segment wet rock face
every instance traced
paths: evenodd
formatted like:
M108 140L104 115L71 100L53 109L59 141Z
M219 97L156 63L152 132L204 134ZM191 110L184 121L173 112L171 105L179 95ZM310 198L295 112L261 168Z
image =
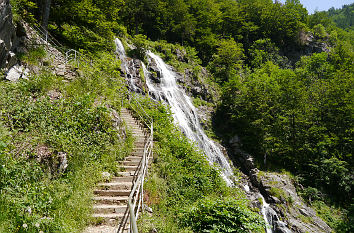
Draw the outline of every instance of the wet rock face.
M312 208L308 207L298 195L296 190L295 185L291 179L287 175L283 174L271 173L266 173L261 176L259 176L260 182L263 186L268 196L268 200L273 203L277 203L277 205L274 205L275 210L289 223L293 232L331 232L331 228L321 219L317 217L316 213ZM298 217L300 216L309 220L306 223L302 221L302 219ZM279 208L280 205L283 208Z
M0 0L0 68L8 68L11 64L13 65L15 57L10 54L10 52L13 48L13 44L15 40L16 36L15 26L13 25L12 18L12 14L11 7L9 1L10 0Z
M130 80L130 82L128 82L128 86L131 90L132 91L139 93L145 93L144 90L146 90L146 84L147 83L143 82L143 78L141 75L141 67L142 69L141 61L138 59L127 58L125 62L126 64L126 68L125 66L126 72L127 80Z
M157 66L156 62L154 60L150 60L149 68L150 76L149 78L154 82L157 83L161 83L161 72Z
M260 172L256 167L252 156L241 149L242 145L240 138L236 135L229 140L229 144L237 161L241 166L244 173L248 175L249 179L253 186L259 190L270 205L271 209L267 213L267 218L272 224L272 230L276 233L287 233L291 232L302 233L332 232L332 230L323 220L318 217L313 209L307 206L300 196L298 196L295 185L296 185L288 175L268 172ZM306 223L302 220L306 218Z

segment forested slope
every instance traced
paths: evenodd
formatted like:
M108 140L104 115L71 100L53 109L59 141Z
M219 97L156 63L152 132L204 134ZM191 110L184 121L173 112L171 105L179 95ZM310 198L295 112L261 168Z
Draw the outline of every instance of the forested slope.
M353 49L354 35L351 22L351 5L339 10L309 14L298 0L288 0L283 4L267 0L118 0L95 1L87 0L60 0L52 2L48 28L51 33L68 47L79 49L88 54L98 55L104 50L113 50L113 36L126 37L137 43L137 50L131 54L143 59L140 52L150 48L145 39L177 43L196 53L201 64L206 67L211 75L211 81L218 87L220 98L215 102L216 112L213 119L214 133L227 146L229 139L237 134L241 138L244 149L256 157L260 169L278 171L285 169L293 173L298 181L304 187L301 191L304 199L310 204L315 201L339 207L345 215L340 221L334 221L327 212L323 216L339 232L353 232L353 218L354 162L353 158L354 118L354 72L353 67L354 53ZM41 21L43 1L13 0L14 11L30 22Z
M353 29L354 19L354 11L353 13L354 7L354 3L353 3L349 5L344 5L342 8L338 9L330 8L327 12L329 17L336 23L338 27L345 29Z

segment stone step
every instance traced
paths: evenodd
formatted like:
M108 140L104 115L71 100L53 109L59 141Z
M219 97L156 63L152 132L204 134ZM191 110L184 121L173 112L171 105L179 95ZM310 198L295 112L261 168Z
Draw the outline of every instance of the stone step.
M132 152L131 155L134 156L142 157L143 155L143 151L138 151L140 152Z
M124 213L114 213L106 214L101 213L97 214L94 214L91 216L100 220L101 224L106 224L110 226L116 226L121 220L124 217Z
M131 127L134 126L140 126L139 122L134 119L123 119L127 126Z
M93 197L93 199L94 203L99 204L126 204L128 201L128 196L115 197L107 196L95 196L97 197Z
M135 172L137 170L138 166L132 166L122 165L124 166L120 166L126 170L124 171L129 171L127 172L131 171Z
M101 205L101 204L99 205L94 205L93 208L95 214L108 214L121 213L125 213L125 212L127 209L127 205L103 205L105 204Z
M111 181L109 182L132 182L133 178L133 176L124 176L120 177L115 177L111 178Z
M133 130L132 134L134 137L138 138L141 137L139 138L144 138L150 135L147 134L149 133L144 132L146 131L141 130L140 132L134 132Z
M131 133L133 134L131 135L137 138L143 139L147 136L145 136L145 132L141 131L132 130Z
M125 119L124 122L125 122L127 126L131 127L135 126L136 127L140 126L139 122L135 120L133 120Z
M138 127L127 127L130 128L133 132L131 133L145 133L143 129Z
M116 190L104 190L96 189L95 191L94 189L94 194L98 196L112 197L123 196L129 196L131 191L130 189L126 190L128 189Z
M143 147L145 144L145 139L144 141L140 141L140 142L135 141L134 144L135 146L139 146Z
M122 171L123 172L118 172L119 175L123 177L129 177L134 175L134 172Z
M138 166L139 165L141 160L137 161L124 161L121 163L125 166Z
M103 183L99 183L97 186L98 189L103 190L130 190L132 186L132 182L130 181L131 182L127 181L129 182L117 182Z
M131 130L131 132L134 136L134 134L138 135L141 134L145 134L145 132L141 129L134 129L130 128Z
M135 120L137 119L129 118L123 118L126 123L132 125L139 125L140 124L139 121Z
M134 142L143 142L147 141L147 138L145 137L138 137L136 138L135 138Z
M126 123L130 125L139 126L140 124L141 123L137 120L133 118L123 118L125 122Z
M123 161L140 161L142 158L142 156L129 156L124 158L126 159Z
M90 226L85 229L82 233L117 233L117 227L115 226L103 225L100 225L96 226ZM123 231L124 233L130 231Z
M140 151L144 151L144 146L140 146L142 147L136 147L132 148L133 150L132 149L133 152Z
M137 134L135 135L141 134L145 134L145 133L142 129L138 128L133 129L135 128L130 128L132 133L133 134Z

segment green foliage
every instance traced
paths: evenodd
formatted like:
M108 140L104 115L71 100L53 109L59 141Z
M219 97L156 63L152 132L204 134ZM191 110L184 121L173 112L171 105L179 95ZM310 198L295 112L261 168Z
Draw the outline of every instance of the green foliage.
M328 13L329 17L335 22L338 27L345 29L353 29L354 21L354 14L353 12L354 6L353 2L352 4L346 5L342 5L344 6L340 9L334 9L333 7L329 9L326 13Z
M114 56L107 54L102 54L99 61L95 62L93 66L82 67L81 76L69 83L64 83L62 78L43 72L16 83L1 81L0 88L0 232L80 232L90 222L93 187L101 178L101 171L107 171L115 175L117 162L128 154L132 147L131 138L125 141L120 138L117 130L113 124L110 107L119 110L125 90L124 83L118 71L119 62L112 62ZM58 170L58 152L65 152L68 160L68 168L64 171ZM53 98L52 92L58 93L59 98Z
M123 80L119 78L119 62L113 64L114 57L100 52L113 49L113 37L118 34L122 37L128 37L127 32L134 36L132 40L136 47L130 54L144 60L146 50L152 48L180 72L192 71L194 80L200 82L200 63L209 68L223 93L214 122L219 133L226 141L237 133L241 136L244 148L255 155L260 160L267 156L266 168L286 168L295 173L305 187L304 198L313 201L322 199L322 193L330 194L331 199L344 205L350 203L353 191L353 161L352 157L353 119L353 59L354 33L352 29L352 4L337 10L331 9L327 12L317 12L310 16L298 0L288 0L282 4L267 0L127 0L123 1L61 0L52 5L49 28L60 41L73 48L96 52L100 58L97 67L84 66L85 75L64 86L61 79L49 74L36 76L18 88L24 95L16 94L19 100L8 97L3 89L1 115L6 129L4 135L12 135L14 130L27 135L33 131L35 143L50 144L51 149L63 148L72 141L90 151L88 159L96 157L108 163L113 162L111 153L116 147L115 142L101 135L93 138L93 145L107 139L102 146L92 150L78 136L88 135L94 124L102 122L87 113L96 114L101 121L109 114L103 104L92 108L93 103L106 103L118 110L126 93ZM181 211L187 205L194 205L204 197L217 194L219 200L228 193L220 182L216 171L210 168L184 137L172 126L170 114L162 107L147 103L146 109L151 112L157 124L156 133L159 155L152 178L148 183L155 208L161 209L161 217L153 220L162 232L177 232L180 227L175 224ZM44 109L53 118L67 107L75 117L74 105L79 103L78 107L87 109L76 117L87 116L87 120L78 123L74 120L68 120L67 125L63 124L64 131L56 132L61 137L55 137L41 125L60 125L61 116L56 121L45 117ZM33 23L41 18L40 10L43 5L27 0L12 0L15 18L21 16ZM300 52L307 52L309 47L320 44L329 47L329 51L302 57L298 62L286 59ZM51 107L52 101L44 97L48 91L54 89L63 93L65 101L54 101L56 107ZM39 51L32 51L25 57L24 62L35 64L45 56ZM350 232L353 220L351 208L340 229ZM9 136L4 136L0 141L0 150L7 151ZM41 131L47 135L46 140L36 137ZM315 33L314 41L310 42L309 30ZM85 126L88 131L83 133L76 124ZM67 133L77 134L77 138L68 139ZM146 38L165 41L149 43ZM103 148L108 149L102 156L98 155ZM102 131L110 129L104 123ZM37 120L31 119L31 115L38 116ZM168 208L175 205L176 211ZM345 29L336 28L336 24ZM11 107L11 101L17 102ZM185 45L174 45L169 42Z
M140 34L133 37L132 41L136 48L133 49L129 51L128 55L131 57L133 57L141 60L144 61L146 60L147 45L146 36Z
M299 1L287 1L284 5L278 4L273 4L272 1L232 1L228 0L224 1L212 0L205 1L197 0L190 0L186 1L178 0L145 0L141 1L131 0L127 0L125 7L122 8L122 18L130 33L133 34L139 34L143 33L153 40L160 39L164 39L170 42L176 42L189 45L196 48L199 56L205 65L210 61L218 46L221 39L227 39L231 38L240 43L243 43L243 47L247 50L252 43L257 40L263 38L270 38L273 42L278 43L282 46L290 45L296 45L299 30L306 28L307 16L307 11L302 6Z
M319 39L324 39L327 35L325 28L322 24L318 24L314 26L314 29L313 27L315 37Z
M42 45L38 47L33 47L29 49L28 53L24 54L20 54L20 60L28 64L33 65L37 65L43 61L43 60L46 56L46 52Z
M224 82L230 79L231 76L236 74L238 70L242 68L243 58L244 54L243 53L242 45L238 44L232 39L228 40L222 40L220 43L216 54L214 54L211 62L209 66L210 71L214 74L218 82Z
M51 32L72 48L79 49L79 48L91 51L104 50L113 50L113 42L114 34L120 34L125 37L126 29L116 21L119 19L119 12L124 5L123 1L93 1L89 0L69 1L64 0L52 5L51 12L50 23L49 27Z
M320 200L317 200L312 203L311 207L314 208L317 214L333 229L336 229L337 232L345 232L340 230L339 229L339 223L340 225L343 219L342 211L334 206L328 206L327 204Z
M248 51L249 55L249 59L251 62L251 67L258 68L260 67L267 62L270 61L275 64L279 65L281 67L285 68L289 67L289 62L287 58L279 55L279 48L273 43L272 43L270 39L261 39L256 41L255 41Z
M244 227L244 229L254 229L251 227L261 226L258 221L252 226L251 219L258 219L257 215L251 213L246 204L242 201L243 195L239 190L227 187L216 169L211 167L200 152L191 144L173 124L172 117L163 105L154 102L148 99L142 99L144 110L153 118L154 126L155 153L154 160L154 164L148 180L145 185L146 189L148 204L158 213L151 221L150 228L146 225L146 221L142 220L142 228L148 231L153 227L162 232L181 232L186 230L187 219L186 215L183 215L185 208L192 206L205 197L212 196L220 200L212 205L213 207L227 210L231 212L237 209L235 215L220 214L220 220L223 219L224 223L231 222L236 225ZM217 218L218 217L211 212L204 215ZM229 197L227 202L223 202L223 197ZM242 219L242 215L250 219ZM169 229L173 222L175 226ZM239 201L231 201L236 198Z
M224 90L223 105L219 109L232 114L231 120L233 127L226 126L243 135L243 143L248 149L261 157L266 153L267 159L282 166L286 166L291 161L289 169L306 176L310 184L321 187L334 194L343 201L350 199L353 186L352 180L353 172L350 168L352 163L351 156L351 138L353 124L352 117L353 106L350 100L352 95L353 76L343 71L335 71L335 54L320 53L301 59L295 72L291 70L283 70L271 63L266 64L244 79L234 78L225 85ZM255 142L259 145L261 150L254 151ZM342 63L342 69L346 69L347 63Z
M338 232L344 233L351 232L354 230L353 225L354 227L354 201L353 199L350 205L347 209L347 211L346 216L344 221L339 224L337 228Z
M242 201L230 198L228 199L221 199L210 197L198 201L193 207L189 207L181 220L182 224L191 227L194 232L251 232L261 232L264 228L263 221L260 216L254 215Z
M25 19L28 22L34 22L35 20L34 12L38 7L35 1L27 0L11 0L10 3L13 8L12 10L13 14L14 20L17 21L21 18Z

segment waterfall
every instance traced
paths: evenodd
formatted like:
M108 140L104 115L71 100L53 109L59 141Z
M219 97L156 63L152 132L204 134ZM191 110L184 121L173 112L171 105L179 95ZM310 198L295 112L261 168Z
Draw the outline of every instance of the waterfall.
M228 161L224 155L211 139L209 139L200 125L197 112L189 96L187 96L183 90L179 88L176 82L176 75L162 59L152 52L148 52L148 55L155 63L160 72L161 79L161 83L156 85L148 78L150 75L144 64L143 68L146 79L146 83L148 87L150 95L159 100L166 102L170 107L175 122L180 128L183 133L191 140L197 144L200 149L204 152L208 160L211 165L217 164L219 166L222 176L229 186L234 184L231 179L234 175L231 167ZM267 225L266 233L273 233L273 219L278 220L278 217L275 212L265 200L263 196L259 193L259 195L262 200L262 204L261 211L264 219ZM250 190L249 185L245 185L244 188L248 194Z
M273 232L271 228L269 227L272 226L272 222L271 217L269 220L267 213L270 208L269 204L265 201L264 197L260 194L259 195L260 200L261 198L262 203L261 212L263 216L263 217L267 224L266 229L266 233L271 233Z
M142 92L140 89L135 83L134 77L136 76L135 71L136 73L136 70L134 66L134 60L130 58L127 57L126 54L124 47L120 39L116 38L115 40L116 48L116 53L118 54L121 61L122 62L121 67L125 72L127 80L129 83L129 87L131 91L136 92Z
M117 37L115 40L116 48L116 52L119 54L120 58L126 58L126 55L124 47L121 41L121 39L120 41Z
M157 68L160 72L161 83L156 84L149 78L151 75L146 66L141 61L141 66L143 70L147 86L149 90L149 95L158 100L164 101L165 103L169 105L175 122L186 136L199 147L201 151L205 153L207 159L212 166L217 165L217 167L221 172L223 178L229 186L233 185L232 177L234 176L232 169L228 161L222 152L211 139L208 138L203 129L199 121L197 112L189 96L187 96L183 90L179 88L176 82L176 75L168 65L158 56L151 52L147 52L150 59L150 67L154 62ZM275 225L281 225L286 233L292 232L286 228L285 223L279 221L277 214L275 212L265 200L263 196L259 193L259 197L262 201L261 213L267 224L266 233L272 233ZM129 63L129 58L127 58L122 42L117 38L115 41L117 48L117 52L122 62L122 67L125 71L131 90L136 91L138 88L133 81L134 75L139 72L131 71L137 68L135 63ZM247 193L251 193L249 186L245 184L244 188Z
M146 75L147 85L149 89L149 93L161 100L164 100L170 107L175 122L186 136L188 138L196 144L205 154L208 160L211 165L218 165L219 168L224 179L228 185L232 185L233 183L231 179L233 172L231 167L228 161L222 152L211 139L208 138L203 129L199 121L197 112L189 96L186 95L184 91L180 88L178 86L175 79L176 75L164 62L161 58L152 52L148 52L148 55L155 63L160 72L161 78L161 84L154 86L150 80L148 80L149 75ZM146 68L144 72L147 72Z

